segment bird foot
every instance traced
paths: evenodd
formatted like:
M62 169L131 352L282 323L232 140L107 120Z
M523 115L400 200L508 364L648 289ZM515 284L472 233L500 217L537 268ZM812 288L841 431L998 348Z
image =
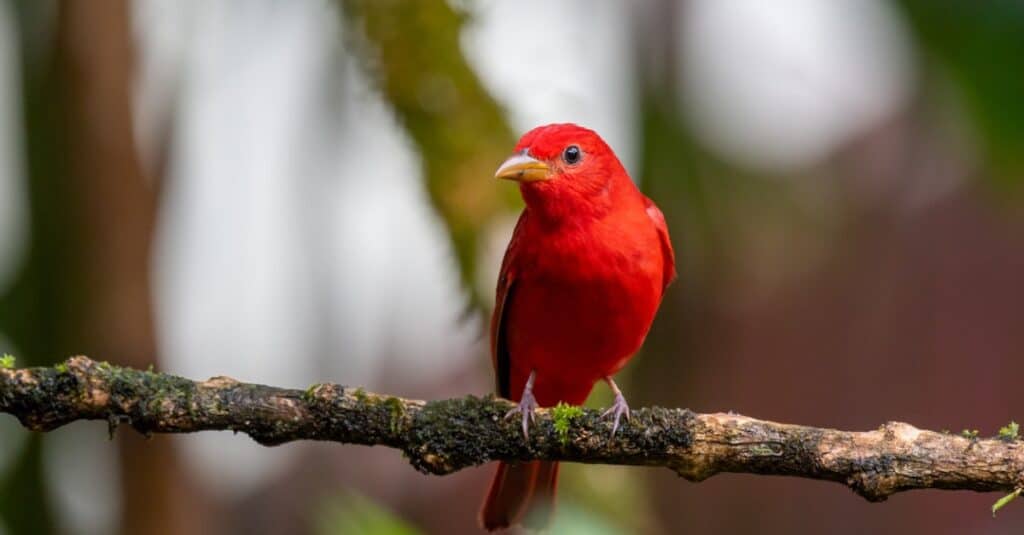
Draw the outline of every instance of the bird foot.
M615 395L615 400L612 406L602 413L601 417L606 417L610 415L614 415L614 420L611 435L614 438L620 423L620 419L622 415L625 415L627 421L629 421L631 417L629 407L623 395L619 391Z
M522 427L524 438L528 438L528 432L529 424L535 420L535 410L539 408L538 404L534 396L530 390L526 388L517 406L506 413L505 418L506 420L517 414L522 414Z

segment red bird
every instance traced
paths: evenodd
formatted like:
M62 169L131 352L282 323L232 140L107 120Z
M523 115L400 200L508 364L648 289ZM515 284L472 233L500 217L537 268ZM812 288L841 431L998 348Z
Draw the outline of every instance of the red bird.
M498 395L520 403L509 415L521 413L524 435L535 408L565 403L581 405L597 382L605 379L615 395L615 403L605 414L614 416L613 436L624 413L629 418L629 407L612 378L641 346L668 285L675 276L674 257L663 213L637 189L615 154L594 131L572 124L554 124L536 128L522 136L513 155L500 166L495 177L517 181L526 204L505 254L497 286L496 306L491 321L491 346ZM516 464L500 463L480 514L484 529L495 530L524 520L538 528L546 524L553 506L558 463L536 461Z

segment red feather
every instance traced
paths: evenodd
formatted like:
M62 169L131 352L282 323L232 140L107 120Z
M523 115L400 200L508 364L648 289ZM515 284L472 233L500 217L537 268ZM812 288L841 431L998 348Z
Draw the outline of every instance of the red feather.
M527 205L518 222L503 261L497 287L496 307L491 322L492 357L498 394L518 402L530 372L536 372L533 392L540 407L559 403L583 404L596 382L619 371L642 344L667 286L675 276L674 256L663 213L638 190L613 152L594 131L566 124L540 127L524 135L515 150L550 166L550 179L519 184ZM486 530L504 527L535 515L548 515L553 503L558 463L500 464L480 516ZM583 154L578 162L570 163L562 156L568 146L577 146Z

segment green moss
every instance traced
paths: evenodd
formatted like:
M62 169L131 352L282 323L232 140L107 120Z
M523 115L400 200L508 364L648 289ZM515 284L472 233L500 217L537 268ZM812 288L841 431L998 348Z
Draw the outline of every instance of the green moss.
M55 364L54 367L55 370L60 373L67 373L68 371L68 367L66 363L63 362Z
M319 383L314 383L309 386L303 393L303 400L308 403L313 401L315 397L317 389L323 384Z
M398 432L400 424L405 412L404 406L399 398L395 397L388 397L383 403L388 409L390 413L390 430L393 434Z
M1013 421L1012 420L1009 424L1000 428L998 434L999 438L1006 440L1014 440L1018 438L1019 434L1019 424Z
M7 369L13 369L16 364L16 358L9 354L4 354L0 359L0 368Z
M391 2L375 0L348 0L341 3L345 14L342 21L353 26L351 35L366 37L365 42L357 44L358 56L387 100L397 119L421 153L426 191L436 211L445 221L454 249L464 287L472 296L472 304L479 307L483 300L476 290L477 249L481 239L480 230L497 215L521 206L517 189L512 187L500 188L479 177L492 175L494 163L504 160L517 139L508 125L502 109L493 99L463 55L461 43L462 27L467 18L448 2Z
M553 425L560 444L564 446L568 444L568 433L573 421L583 416L583 410L581 407L567 404L561 402L551 409L551 413L553 421Z

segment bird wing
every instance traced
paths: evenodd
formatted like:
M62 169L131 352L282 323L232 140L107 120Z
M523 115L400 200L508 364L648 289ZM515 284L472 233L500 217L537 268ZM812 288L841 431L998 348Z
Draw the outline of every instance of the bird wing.
M517 254L520 248L521 235L528 212L524 210L517 223L503 259L496 290L495 308L491 318L490 328L492 361L495 371L497 394L511 400L510 386L511 360L508 348L507 331L507 317L514 294L516 278L515 267Z
M677 276L674 253L669 236L666 221L664 215L651 199L644 196L646 213L654 224L658 234L662 251L663 261L663 291Z

